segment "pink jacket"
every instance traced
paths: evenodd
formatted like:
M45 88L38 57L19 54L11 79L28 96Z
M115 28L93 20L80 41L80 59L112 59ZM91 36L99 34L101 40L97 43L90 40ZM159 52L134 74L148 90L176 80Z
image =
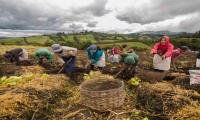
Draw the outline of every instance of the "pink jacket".
M181 54L182 52L183 51L179 48L178 48L174 50L173 50L171 58L171 63L175 62L174 61L174 57L175 58Z
M161 56L164 55L165 55L166 58L171 56L172 54L172 50L173 52L174 47L170 42L169 44L170 40L168 36L164 36L164 37L166 40L166 44L165 45L161 45L161 43L160 42L154 45L153 49L150 51ZM160 40L161 42L162 37Z

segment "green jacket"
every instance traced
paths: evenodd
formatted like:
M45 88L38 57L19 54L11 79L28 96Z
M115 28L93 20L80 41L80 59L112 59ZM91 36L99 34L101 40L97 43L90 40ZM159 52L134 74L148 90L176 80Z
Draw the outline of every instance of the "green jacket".
M126 54L126 56L121 56L119 62L125 62L127 64L131 64L135 66L139 65L138 64L138 59L139 59L138 55L133 52L131 53L126 52L123 54Z
M35 56L35 57L38 61L39 60L39 56L41 52L46 52L48 62L52 62L52 57L51 53L48 49L44 48L40 48L36 51Z

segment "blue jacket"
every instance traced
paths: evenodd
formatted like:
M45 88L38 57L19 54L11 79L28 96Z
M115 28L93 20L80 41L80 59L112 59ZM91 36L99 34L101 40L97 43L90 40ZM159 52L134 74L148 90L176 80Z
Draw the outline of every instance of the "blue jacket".
M90 51L90 47L87 48L88 57L91 59L92 59L91 64L93 64L97 63L103 54L103 50L97 50L96 52L92 54Z

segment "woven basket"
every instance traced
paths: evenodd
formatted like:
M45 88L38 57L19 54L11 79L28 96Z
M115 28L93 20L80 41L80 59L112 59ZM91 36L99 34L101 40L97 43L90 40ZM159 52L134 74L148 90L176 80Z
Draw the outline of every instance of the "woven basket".
M84 105L91 108L95 110L106 111L109 109L114 109L118 108L122 106L124 102L124 95L123 82L119 81L120 80L106 79L94 79L96 80L92 80L85 82L83 82L80 87L81 96L83 105Z
M159 72L147 70L144 70L140 69L138 75L139 78L144 82L155 83L160 81L164 79L163 78L166 76L166 72Z
M7 74L13 74L15 71L15 66L17 65L13 64L0 64L0 74L4 75Z

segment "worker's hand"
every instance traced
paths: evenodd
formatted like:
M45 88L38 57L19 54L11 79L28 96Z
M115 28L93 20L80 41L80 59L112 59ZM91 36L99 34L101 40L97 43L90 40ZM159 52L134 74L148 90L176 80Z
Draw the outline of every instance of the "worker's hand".
M163 61L165 59L165 55L164 55L161 56Z
M153 55L154 53L155 52L150 52L150 55Z

